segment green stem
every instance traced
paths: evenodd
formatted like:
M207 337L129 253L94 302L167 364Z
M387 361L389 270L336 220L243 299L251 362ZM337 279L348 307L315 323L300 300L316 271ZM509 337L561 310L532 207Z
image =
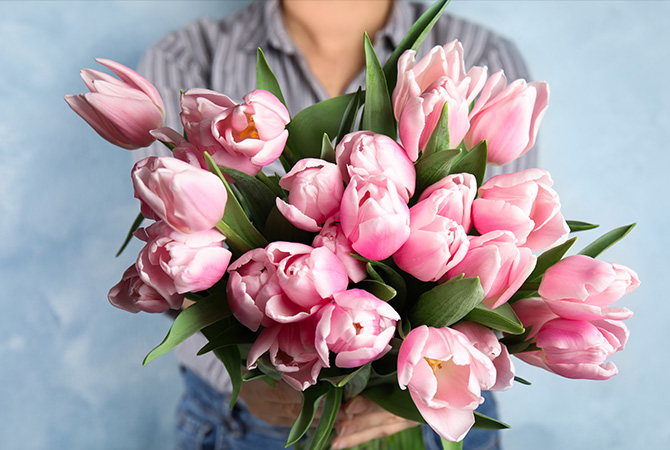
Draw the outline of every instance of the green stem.
M448 441L443 438L441 438L443 450L462 450L463 446L463 442L462 441L458 442L454 442Z
M226 236L226 239L230 245L242 253L249 251L257 247L246 241L242 236L237 233L222 220L216 225L217 230Z
M536 291L539 289L540 283L538 282L525 282L519 289L519 291Z

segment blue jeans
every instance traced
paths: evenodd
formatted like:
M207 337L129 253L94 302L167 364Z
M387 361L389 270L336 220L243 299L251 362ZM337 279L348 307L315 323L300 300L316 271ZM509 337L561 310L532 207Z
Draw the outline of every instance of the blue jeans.
M185 392L181 400L177 414L177 450L284 450L289 428L272 426L254 416L239 402L230 411L228 398L218 392L192 372L186 369L183 372ZM465 439L463 449L468 450L500 450L497 431L471 430ZM426 450L438 450L442 448L439 437L425 424L422 428ZM489 392L484 392L486 401L478 411L490 416L495 416L496 410L495 402Z

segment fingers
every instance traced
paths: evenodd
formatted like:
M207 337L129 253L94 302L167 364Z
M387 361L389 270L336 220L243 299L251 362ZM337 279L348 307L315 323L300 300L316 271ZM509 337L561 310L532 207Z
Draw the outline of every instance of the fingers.
M300 394L285 383L281 381L276 382L276 387L273 388L260 379L242 383L240 396L244 401L248 410L255 416L274 426L292 426L301 409L301 399Z
M337 435L331 443L331 449L341 449L355 446L373 439L394 434L401 431L418 425L418 423L393 415L366 398L360 396L353 399L345 405L340 419L336 425Z

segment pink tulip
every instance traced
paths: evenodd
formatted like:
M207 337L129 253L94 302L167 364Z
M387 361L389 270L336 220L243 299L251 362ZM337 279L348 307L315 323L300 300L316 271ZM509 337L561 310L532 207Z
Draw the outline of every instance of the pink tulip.
M172 154L173 157L196 167L207 169L207 164L203 153L198 150L194 145L190 143L178 132L168 127L163 127L151 131L152 136L161 141L169 143L173 145Z
M289 113L283 104L271 93L263 90L255 90L244 96L244 102L238 105L225 95L203 89L190 89L181 95L181 119L190 142L202 152L207 151L218 165L239 170L253 176L260 172L262 167L274 161L281 155L287 139L288 133L285 127L290 120Z
M415 59L416 51L409 50L402 54L398 62L398 81L393 94L393 104L395 116L399 123L399 135L412 161L418 158L419 151L423 151L435 127L445 104L448 105L448 123L451 148L457 147L469 129L468 108L486 82L486 67L473 67L466 74L464 63L462 45L457 41L453 41L441 47L436 46L416 64Z
M315 384L323 364L315 348L315 322L312 317L301 322L288 324L278 324L264 329L260 334L250 349L247 361L247 366L250 370L256 367L256 362L264 353L268 352L270 361L281 374L283 380L295 389L302 391Z
M402 389L409 388L410 395L422 416L433 429L446 440L456 442L462 440L474 423L474 410L484 401L480 391L489 389L496 383L496 370L490 359L474 347L467 337L460 332L449 328L438 329L420 326L409 333L401 345L398 357L398 382Z
M382 356L391 349L389 343L395 332L396 322L401 319L398 314L390 305L364 290L358 289L354 289L334 294L334 302L324 306L318 313L315 338L317 351L324 366L329 367L329 351L336 353L335 366L343 368L350 368L359 367Z
M547 82L534 82L528 83L521 79L517 80L506 86L507 80L503 72L499 71L491 76L484 87L470 114L470 129L465 137L466 148L470 149L483 140L487 140L488 146L488 162L497 165L505 165L518 158L529 150L534 144L541 121L548 105L549 89Z
M402 269L422 281L438 281L453 267L461 261L465 256L469 246L468 237L463 227L453 220L440 214L444 210L449 211L449 208L444 208L445 197L437 190L431 195L419 202L410 209L410 232L409 237L404 244L393 256L395 262Z
M381 176L365 178L356 175L352 178L343 195L340 211L340 221L342 229L352 244L353 249L361 255L371 260L383 260L394 254L405 242L409 236L409 208L391 180Z
M416 176L414 166L403 148L396 142L387 136L367 131L359 131L345 135L336 148L336 160L344 181L348 183L352 176L358 175L364 178L378 175L382 175L390 179L395 183L397 190L406 201L414 194Z
M558 194L552 189L553 181L547 171L533 168L514 173L498 175L491 178L479 188L479 198L473 202L473 220L475 228L482 234L499 230L508 230L516 237L517 245L529 248L534 251L542 251L566 241L570 231L568 226L561 213Z
M419 198L420 202L426 199L430 196L434 197L433 201L438 205L439 215L453 220L463 227L466 232L469 232L471 225L471 210L473 201L477 193L477 183L476 179L472 174L466 173L462 173L447 176L425 189Z
M500 391L510 389L514 381L515 369L509 353L506 347L498 341L498 339L493 331L486 327L474 322L465 321L455 324L452 328L462 333L468 338L475 348L488 357L492 362L496 369L496 383L488 389L494 391Z
M165 298L157 291L154 288L143 282L138 273L134 263L124 273L120 282L111 288L108 295L108 298L111 304L116 307L132 313L143 311L150 313L161 313L166 311L171 308L177 310L181 308L184 296L180 294L175 293Z
M447 279L463 274L467 277L479 277L486 296L483 302L489 308L493 309L507 302L525 281L535 267L536 259L529 248L515 246L515 237L509 231L493 231L481 236L473 236L469 238L469 248L463 260L447 272Z
M226 238L215 229L194 233L182 233L173 229L163 221L157 222L146 228L139 228L134 235L146 243L138 256L136 264L140 278L167 299L177 293L181 294L205 290L211 287L221 279L225 273L231 257L230 251L222 247L222 241Z
M366 264L365 262L355 258L351 255L354 251L349 241L342 231L339 221L339 214L328 219L319 233L314 239L312 243L313 247L326 247L338 257L345 267L349 279L355 283L358 283L367 277Z
M515 312L526 328L532 327L528 338L535 338L535 343L540 350L517 353L516 356L526 362L562 376L569 378L603 380L611 377L617 373L617 367L611 362L606 362L607 358L624 347L629 335L627 327L618 320L574 320L561 318L552 312L545 301L540 298L530 298L517 301L513 306Z
M136 198L140 199L142 212L145 217L153 219L161 219L178 231L189 233L209 230L216 226L223 216L227 199L226 188L217 176L209 172L172 157L150 157L137 162L133 169L132 177Z
M298 228L308 231L318 232L325 221L339 210L340 204L344 189L342 177L336 165L320 159L307 158L299 160L289 172L281 178L279 185L284 189L289 190L288 204L277 197L276 203L279 211L292 223Z
M543 276L539 291L540 296L545 300L552 311L563 318L581 320L606 319L623 320L632 316L632 312L626 308L608 307L614 302L638 287L640 283L637 274L632 270L622 265L606 263L583 255L573 255L565 258L549 268Z
M128 149L133 149L148 146L155 140L149 131L162 126L165 115L164 104L156 88L144 78L129 68L111 60L97 58L96 61L108 68L121 78L120 80L102 72L88 69L81 70L81 77L91 92L77 95L66 95L65 99L69 106L81 117L103 138L115 145Z
M287 314L286 311L298 311L305 312L309 315L315 313L318 308L331 300L334 293L345 291L349 283L345 268L337 256L325 247L314 248L300 243L276 241L267 246L266 251L270 262L276 269L277 282L286 296L291 305L280 304L282 314ZM266 305L266 311L270 305Z

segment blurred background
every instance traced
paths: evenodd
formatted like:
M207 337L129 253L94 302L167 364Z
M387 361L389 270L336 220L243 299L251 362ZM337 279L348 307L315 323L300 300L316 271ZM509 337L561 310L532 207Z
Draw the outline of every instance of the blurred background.
M87 91L77 74L82 67L99 68L92 58L105 57L135 68L144 49L168 32L204 15L223 17L248 2L222 1L4 1L0 3L0 280L2 295L0 322L0 449L172 449L174 412L181 389L176 362L169 354L142 368L142 357L162 340L171 323L164 316L125 313L108 305L106 294L134 259L140 246L132 245L120 258L113 258L138 210L130 184L131 153L104 142L64 104L63 95ZM669 210L667 179L670 161L665 140L670 126L670 90L667 86L670 3L658 1L453 1L446 12L486 25L515 42L527 60L534 78L551 83L552 99L540 133L541 167L551 172L567 218L602 224L599 230L580 235L575 251L613 227L637 221L639 226L623 241L600 257L638 270L643 286L617 304L635 310L635 316L627 322L632 334L626 351L613 356L620 374L606 382L564 380L518 361L518 375L533 382L533 386L520 385L498 396L502 419L514 427L502 434L505 449L662 449L670 440L670 420L666 378L670 372L665 332L669 310L666 293Z

